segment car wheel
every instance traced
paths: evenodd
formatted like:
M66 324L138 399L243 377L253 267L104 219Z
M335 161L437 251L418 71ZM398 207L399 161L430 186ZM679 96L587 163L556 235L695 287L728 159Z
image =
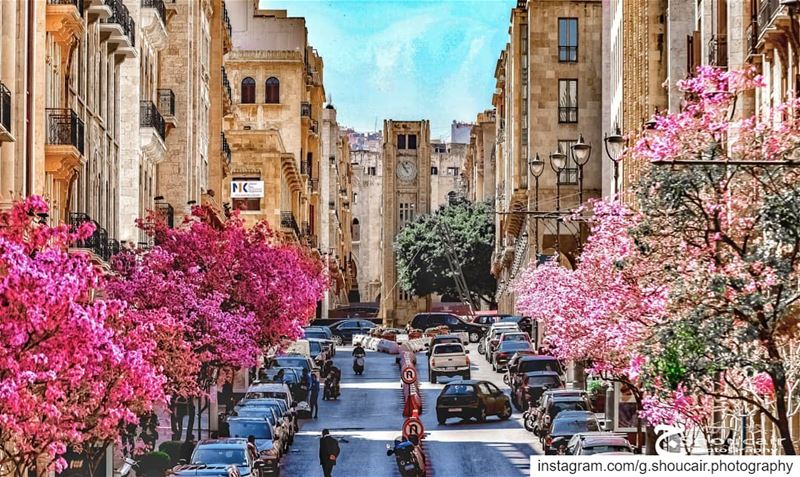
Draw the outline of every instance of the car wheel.
M482 406L478 409L477 421L482 423L486 421L487 417L485 408Z
M337 335L336 334L333 338L334 343L339 346L341 346L343 343L343 339L341 336Z
M446 421L446 417L443 416L437 413L437 420L440 426L441 425L445 425Z
M510 385L509 380L508 373L504 374L503 379L504 384L509 385Z
M479 344L477 349L479 354L484 354L484 350L485 351L483 343L479 343Z
M477 332L473 332L469 333L469 339L471 343L477 343L480 339L480 334Z
M503 411L499 416L501 420L508 420L511 416L513 412L511 406L511 404L507 401L505 404Z

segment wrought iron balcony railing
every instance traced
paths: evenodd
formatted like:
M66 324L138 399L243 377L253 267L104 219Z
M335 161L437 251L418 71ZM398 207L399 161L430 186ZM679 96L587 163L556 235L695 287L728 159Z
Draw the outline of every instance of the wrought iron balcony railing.
M4 84L0 81L0 124L9 134L11 131L11 93Z
M112 15L105 21L108 23L116 23L121 26L124 34L130 41L132 47L136 46L135 40L136 34L135 22L129 13L129 11L125 4L120 0L105 0L106 5L111 9Z
M232 92L231 85L228 78L225 67L222 67L222 83L224 92L226 93L229 101L232 101Z
M163 0L142 0L141 5L144 8L151 8L155 9L161 19L162 23L167 24L166 9Z
M771 25L773 19L776 13L781 8L780 0L761 0L761 1L758 7L757 21L759 26L759 35L767 28Z
M229 37L232 37L232 28L229 15L224 1L223 0L222 5L223 25L227 32Z
M312 179L309 179L308 184L309 193L318 193L319 187L319 179L314 178L310 178Z
M311 104L307 102L301 102L301 116L304 117L311 117Z
M162 116L154 104L148 100L142 100L140 103L140 127L152 127L158 133L162 140L165 139L165 123Z
M174 92L170 89L157 89L158 97L158 111L164 116L175 116L175 96Z
M226 164L230 165L232 159L232 155L231 150L224 133L221 133L221 152L225 158Z
M71 5L75 6L78 11L78 15L82 17L84 9L83 0L47 0L47 3L53 5Z
M89 215L84 213L69 213L69 226L74 230L87 222L91 222L95 225L95 229L92 235L86 239L77 241L74 245L76 248L89 249L104 261L108 261L113 255L119 252L120 248L119 242L114 239L109 239L107 231L95 221L91 219Z
M281 228L287 228L293 230L298 237L300 237L301 233L292 211L281 211Z
M46 108L47 137L47 144L54 145L70 145L75 147L82 156L84 153L84 123L73 110L66 108Z

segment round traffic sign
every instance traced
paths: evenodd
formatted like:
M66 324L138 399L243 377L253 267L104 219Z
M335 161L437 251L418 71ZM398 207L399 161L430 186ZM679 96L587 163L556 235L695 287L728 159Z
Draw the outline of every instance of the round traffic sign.
M402 429L402 434L405 439L408 439L410 436L415 435L421 438L424 434L424 427L422 423L418 418L414 417L410 417L405 420Z
M411 384L417 381L417 373L415 368L410 365L405 365L401 371L401 377L402 381L406 384Z

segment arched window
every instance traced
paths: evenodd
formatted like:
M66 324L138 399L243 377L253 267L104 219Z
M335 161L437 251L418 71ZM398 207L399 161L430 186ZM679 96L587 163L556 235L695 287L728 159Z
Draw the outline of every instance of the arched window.
M360 241L360 224L358 218L354 218L352 221L351 231L351 235L352 241Z
M246 104L250 104L255 103L255 81L252 77L247 77L242 80L241 87L241 103Z
M266 80L266 89L265 102L267 103L276 104L280 102L280 84L278 79L274 77L271 77Z

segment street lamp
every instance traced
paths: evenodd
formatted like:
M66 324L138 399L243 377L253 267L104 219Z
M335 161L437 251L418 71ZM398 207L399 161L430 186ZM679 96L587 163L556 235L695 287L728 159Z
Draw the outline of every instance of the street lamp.
M586 143L582 134L579 134L579 139L571 148L575 162L576 162L579 168L579 207L583 202L583 167L587 164L591 154L591 145Z
M616 197L618 190L619 163L625 143L625 139L621 134L620 128L617 124L615 127L614 133L610 135L606 133L604 139L606 154L610 158L614 165L614 196Z
M530 172L535 181L535 194L534 203L535 211L539 212L539 177L543 174L545 165L537 152L534 157L530 159L528 163ZM536 260L538 260L539 249L538 238L538 216L534 220L535 246Z
M550 157L551 167L555 173L556 179L556 208L557 212L560 212L561 203L560 202L560 186L561 182L560 173L566 167L567 155L561 152L560 148L555 152L550 153ZM560 216L556 220L556 251L559 256L560 254Z

